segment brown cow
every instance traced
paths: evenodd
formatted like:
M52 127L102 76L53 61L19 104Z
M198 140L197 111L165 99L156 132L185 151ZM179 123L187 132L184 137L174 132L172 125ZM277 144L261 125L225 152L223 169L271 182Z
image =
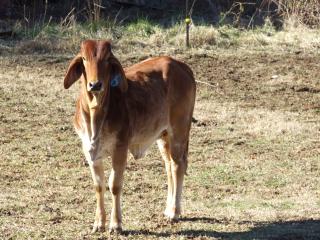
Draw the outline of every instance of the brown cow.
M149 59L124 69L111 51L111 45L109 41L101 41L87 40L82 43L80 53L71 61L64 80L64 88L68 88L76 81L81 78L81 89L77 104L74 122L75 129L82 141L84 153L90 167L95 187L97 202L96 214L93 232L105 230L106 215L104 207L105 179L103 165L103 159L109 154L112 159L112 168L109 180L109 188L112 195L112 209L110 219L110 231L121 231L121 217L120 196L123 183L123 175L126 165L128 149L136 159L143 157L145 152L150 145L157 140L160 151L165 163L168 180L168 193L165 214L170 220L177 219L181 212L180 205L184 174L186 173L189 135L195 100L196 86L192 71L186 64L168 57L158 57Z

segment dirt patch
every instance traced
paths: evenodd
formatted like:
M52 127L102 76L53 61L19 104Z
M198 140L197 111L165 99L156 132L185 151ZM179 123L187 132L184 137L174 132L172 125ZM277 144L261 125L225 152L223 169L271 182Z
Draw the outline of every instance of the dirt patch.
M148 155L139 161L129 160L125 181L123 200L123 221L125 232L119 239L195 238L206 239L316 239L320 237L319 226L320 210L320 149L320 74L318 62L319 56L301 53L293 54L244 53L239 52L208 55L184 54L176 57L190 64L198 81L197 100L191 137L188 175L186 179L183 199L184 215L180 222L173 224L166 222L161 215L165 205L166 189L166 178L163 164L157 149L153 147ZM71 121L78 89L77 83L68 91L63 89L62 81L68 62L73 56L17 55L0 58L0 101L1 105L0 118L0 154L2 158L0 165L0 235L7 239L43 238L62 239L108 238L108 233L91 236L89 232L94 216L95 201L89 169L82 165L82 154L79 140L74 133ZM123 65L127 66L145 57L139 56L120 56ZM110 211L110 195L106 193L106 211ZM110 163L106 162L106 174L109 173Z

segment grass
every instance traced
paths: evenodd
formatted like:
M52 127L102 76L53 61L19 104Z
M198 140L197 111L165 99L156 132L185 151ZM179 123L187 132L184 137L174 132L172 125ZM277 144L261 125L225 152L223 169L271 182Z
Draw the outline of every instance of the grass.
M169 24L157 24L145 18L142 18L130 23L120 23L115 20L103 20L98 22L80 23L71 18L60 23L50 23L43 24L37 23L32 28L27 28L20 22L16 22L14 29L17 35L22 40L15 43L11 49L19 53L31 53L35 52L42 53L53 52L68 53L77 51L79 44L82 40L90 38L95 39L111 39L120 52L126 54L132 51L136 51L143 47L148 52L155 52L170 54L185 51L185 24L178 18ZM250 49L256 51L305 51L309 52L318 51L320 47L319 28L312 29L304 25L295 18L288 18L285 22L283 31L276 31L270 21L266 20L264 25L256 28L236 28L231 25L212 26L200 21L191 25L190 36L191 51L198 53L205 53L218 51L221 49Z
M166 179L164 167L157 149L154 145L146 157L137 161L130 158L127 166L123 196L123 218L124 234L113 238L124 239L318 239L320 235L320 164L319 65L319 29L311 29L292 21L287 22L283 31L276 31L268 22L258 29L240 29L229 26L209 26L202 23L191 27L191 48L187 51L184 46L184 24L178 23L166 26L143 19L132 23L118 25L111 21L83 24L70 20L57 24L52 23L27 29L17 23L16 31L22 40L14 43L0 42L8 47L1 49L0 62L0 101L1 105L0 122L0 239L110 239L109 233L89 234L94 217L95 199L89 169L82 164L81 144L73 129L71 121L78 89L77 83L69 91L63 90L62 80L69 61L78 50L80 40L88 38L111 38L114 42L114 51L125 67L149 56L169 54L189 64L193 70L198 81L196 106L194 116L198 121L192 125L188 174L183 195L183 218L178 223L170 224L162 216L166 198ZM111 206L110 194L106 193L105 199L107 213ZM109 175L110 161L105 161L105 174Z
M197 101L194 117L199 121L192 126L190 149L190 161L183 199L183 219L174 225L166 222L161 215L165 205L166 181L164 167L157 149L154 145L148 156L138 161L130 159L127 167L123 197L123 217L125 233L118 239L186 239L190 238L207 239L318 239L320 235L319 228L320 210L319 139L319 93L295 91L300 85L319 88L318 53L277 53L244 51L240 50L216 55L207 55L184 53L176 56L189 64L195 73L197 80L209 82L214 87L198 84ZM70 57L53 54L49 55L24 55L2 56L0 60L2 66L0 74L2 80L0 84L1 120L0 152L2 159L0 163L0 235L5 239L76 239L108 239L109 233L90 235L90 227L93 221L95 201L89 169L82 165L81 145L72 128L71 121L78 89L77 84L68 91L62 90L62 79ZM138 61L142 55L133 53L126 55L118 55L122 63L126 66ZM110 210L111 199L108 192L105 197L107 211ZM110 162L106 161L106 176L109 172ZM279 73L279 82L271 77Z
M278 9L280 10L281 14L288 18L294 17L298 21L313 27L315 27L319 26L320 20L319 22L319 17L320 11L319 2L316 0L301 1L297 0L286 0L282 1L278 0L275 0L274 3L278 5Z

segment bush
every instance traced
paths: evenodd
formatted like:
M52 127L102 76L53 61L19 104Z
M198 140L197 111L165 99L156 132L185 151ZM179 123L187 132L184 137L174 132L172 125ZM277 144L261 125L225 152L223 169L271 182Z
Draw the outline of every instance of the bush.
M320 25L320 1L318 0L303 0L305 1L297 0L274 0L278 7L278 10L284 18L288 19L289 18L293 18L302 23L312 27L319 27Z

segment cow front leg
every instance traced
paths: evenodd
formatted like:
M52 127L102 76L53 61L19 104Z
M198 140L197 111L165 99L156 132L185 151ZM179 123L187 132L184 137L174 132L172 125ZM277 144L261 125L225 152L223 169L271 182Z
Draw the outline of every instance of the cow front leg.
M90 163L90 168L92 175L96 196L97 203L95 220L92 231L93 233L99 231L103 232L105 230L106 216L104 204L104 195L106 187L105 186L105 178L102 160L100 159Z
M128 151L127 147L123 147L121 148L117 148L114 152L112 158L112 167L109 179L109 189L112 195L112 209L110 219L110 223L109 230L112 234L112 232L119 233L122 231L122 222L121 211L120 198L122 189L123 181L123 176L126 165L127 159L127 151Z

